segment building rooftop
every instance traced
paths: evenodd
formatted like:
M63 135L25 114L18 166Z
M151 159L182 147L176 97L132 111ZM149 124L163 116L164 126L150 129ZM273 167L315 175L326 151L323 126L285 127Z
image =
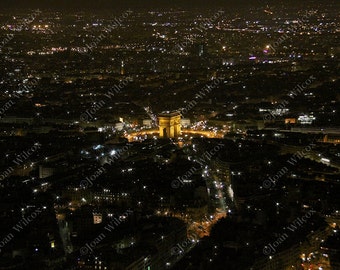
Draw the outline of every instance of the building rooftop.
M164 111L160 113L159 116L160 117L170 117L177 116L181 115L180 111Z

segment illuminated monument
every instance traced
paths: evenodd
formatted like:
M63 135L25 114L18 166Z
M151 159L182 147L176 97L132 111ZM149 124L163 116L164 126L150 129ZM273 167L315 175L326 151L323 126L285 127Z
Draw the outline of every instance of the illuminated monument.
M172 112L166 111L168 112L163 112L158 116L159 128L159 136L162 138L175 138L181 135L181 126L180 122L181 118L181 113L177 111Z

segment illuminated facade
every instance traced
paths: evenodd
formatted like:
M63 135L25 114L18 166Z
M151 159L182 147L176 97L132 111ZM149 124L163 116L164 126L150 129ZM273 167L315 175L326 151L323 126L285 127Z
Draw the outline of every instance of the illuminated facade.
M158 117L159 125L159 136L162 138L175 138L181 135L181 125L180 120L181 122L181 116L180 112L174 111L176 112L165 112L161 113Z
M102 223L102 214L100 213L93 213L93 222L94 224L98 224Z

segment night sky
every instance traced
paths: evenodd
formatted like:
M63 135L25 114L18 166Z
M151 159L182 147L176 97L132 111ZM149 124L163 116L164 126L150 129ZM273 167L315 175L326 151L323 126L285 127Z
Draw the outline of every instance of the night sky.
M145 1L139 0L0 0L0 8L27 8L25 7L34 8L38 7L45 8L91 8L95 9L106 8L131 7L198 7L221 6L225 7L228 6L233 7L250 5L255 6L257 5L262 6L268 4L276 4L281 3L286 4L298 4L305 5L308 3L316 3L321 2L316 0L283 0L279 1L269 0L143 0ZM322 3L330 2L335 3L338 1L334 0L323 0Z

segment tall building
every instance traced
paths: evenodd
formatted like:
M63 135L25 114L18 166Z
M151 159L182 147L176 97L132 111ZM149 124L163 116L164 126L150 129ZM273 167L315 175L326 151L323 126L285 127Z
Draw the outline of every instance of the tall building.
M181 113L177 111L172 112L166 111L168 112L163 112L158 116L159 124L159 136L162 138L175 138L179 136L180 136L181 132L181 122L180 124L181 118Z
M125 75L124 61L121 61L120 74L121 75Z

